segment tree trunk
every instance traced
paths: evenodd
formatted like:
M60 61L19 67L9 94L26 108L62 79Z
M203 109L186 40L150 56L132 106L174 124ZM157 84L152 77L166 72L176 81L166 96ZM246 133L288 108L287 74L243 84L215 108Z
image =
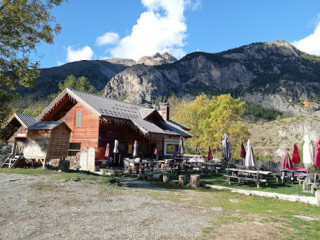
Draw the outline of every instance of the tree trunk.
M200 175L191 175L190 178L190 183L192 187L196 187L196 188L200 187Z
M168 182L170 181L170 178L168 173L164 173L163 176L163 182L167 183Z
M178 184L182 186L186 185L186 175L179 175L179 179Z

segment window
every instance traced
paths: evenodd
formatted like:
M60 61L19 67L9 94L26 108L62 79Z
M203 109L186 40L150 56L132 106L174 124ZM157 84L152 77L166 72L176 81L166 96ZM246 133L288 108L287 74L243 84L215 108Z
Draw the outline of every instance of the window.
M69 143L68 157L69 156L75 156L79 151L80 153L80 148L81 144L79 143Z
M77 127L81 127L82 125L82 111L76 111L76 122L75 126Z
M163 154L168 155L172 155L174 151L175 148L178 149L178 142L166 142L165 145L165 153Z

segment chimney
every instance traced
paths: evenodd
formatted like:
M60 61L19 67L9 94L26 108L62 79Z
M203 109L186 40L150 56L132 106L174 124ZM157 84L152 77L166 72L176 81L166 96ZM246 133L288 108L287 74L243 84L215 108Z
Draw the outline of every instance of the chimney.
M160 109L159 112L161 116L162 116L165 121L168 121L169 119L169 114L170 110L169 103L160 103L159 105Z

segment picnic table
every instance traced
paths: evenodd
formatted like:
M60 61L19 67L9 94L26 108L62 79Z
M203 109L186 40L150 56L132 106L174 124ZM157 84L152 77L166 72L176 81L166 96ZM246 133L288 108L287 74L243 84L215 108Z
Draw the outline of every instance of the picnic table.
M220 163L216 163L206 162L202 164L206 167L204 168L205 170L206 171L212 172L215 171L213 172L218 173L218 170L221 170L221 165Z
M265 183L268 187L268 184L269 178L266 177L271 176L271 171L268 171L252 170L233 168L228 168L230 174L231 172L231 175L223 175L228 178L227 179L228 184L231 185L231 179L237 179L239 184L242 181L252 181L256 183L257 187L258 188L259 188L261 183Z
M294 180L298 180L300 185L301 182L303 178L304 179L307 174L308 169L304 168L296 167L292 167L294 168L285 168L281 169L281 179L283 184L286 181L284 180L290 179L293 184L294 182Z

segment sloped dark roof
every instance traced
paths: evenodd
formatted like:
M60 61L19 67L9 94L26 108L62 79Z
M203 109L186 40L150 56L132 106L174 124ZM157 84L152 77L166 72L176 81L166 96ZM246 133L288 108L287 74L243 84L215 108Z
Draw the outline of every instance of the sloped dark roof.
M191 130L189 127L174 120L170 119L166 122L169 123L171 125L177 126L185 130Z
M100 96L75 90L71 90L72 92L97 111L100 115L105 116L109 116L118 118L127 119L133 120L141 118L139 111L141 109L146 109L145 107L137 105L135 105Z
M10 125L14 125L12 126L18 127L22 126L27 128L28 127L32 125L37 122L37 116L32 115L28 115L19 113L14 113L2 127L3 128L5 128L9 126Z
M36 123L37 122L36 118L38 117L33 115L28 115L24 114L16 113L16 116L24 123L26 127L28 127Z
M173 126L173 123L170 122L166 123L162 118L163 123L157 125L145 119L156 110L151 108L147 108L144 106L136 105L104 97L67 88L39 115L38 119L41 120L42 116L54 106L56 102L67 94L72 98L79 102L90 109L99 116L105 116L119 118L129 120L135 124L139 129L145 133L153 133L175 135L187 137L191 137L191 135L184 131L181 127L177 125Z
M61 124L64 124L64 122L56 121L44 121L42 122L38 122L29 127L28 126L28 130L51 130L55 128Z

